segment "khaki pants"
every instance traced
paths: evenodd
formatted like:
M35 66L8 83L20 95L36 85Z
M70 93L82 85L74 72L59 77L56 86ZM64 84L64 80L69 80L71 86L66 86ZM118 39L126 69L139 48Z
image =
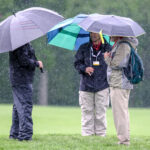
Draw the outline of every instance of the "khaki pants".
M82 134L83 136L94 135L105 136L106 134L106 129L107 125L106 118L106 108L108 107L109 103L109 90L107 87L107 89L97 92L89 92L79 91L79 103L81 107L81 112L82 116L81 118L82 130Z
M120 145L121 144L128 144L126 145L130 144L129 126L129 119L128 104L129 100L130 90L121 89L112 87L110 87L110 95L112 107L113 114L115 126L117 132L117 136L119 140Z

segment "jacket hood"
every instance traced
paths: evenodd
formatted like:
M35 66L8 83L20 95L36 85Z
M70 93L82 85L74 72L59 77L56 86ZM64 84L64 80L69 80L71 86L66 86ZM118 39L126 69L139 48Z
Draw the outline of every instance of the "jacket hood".
M121 40L125 40L130 42L133 47L137 47L139 42L138 43L138 39L135 37L125 37Z

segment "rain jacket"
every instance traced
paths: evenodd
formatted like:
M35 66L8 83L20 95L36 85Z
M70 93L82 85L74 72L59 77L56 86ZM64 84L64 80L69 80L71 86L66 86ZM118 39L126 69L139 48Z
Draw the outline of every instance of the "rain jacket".
M28 43L21 47L20 47L14 51L10 52L9 51L9 56L10 72L10 80L12 84L12 85L21 84L30 84L34 81L33 80L34 75L35 67L39 65L36 58L34 50L30 44Z
M100 65L98 66L94 66L92 65L96 58L92 56L92 50L91 52L92 44L91 42L81 45L75 56L75 60L74 65L76 69L79 73L81 75L80 78L80 91L95 92L103 90L107 88L108 88L107 76L106 74L107 70L107 66L104 60L104 56L103 55L106 51L110 51L112 47L105 41L105 44L101 44L101 45L98 51L93 50L94 55L97 55L100 51L99 57L98 55L97 59L100 63ZM86 73L85 71L86 67L93 67L94 69L94 71L92 75L91 76Z
M113 48L111 52L111 57L107 57L105 60L108 66L107 72L107 76L108 82L110 87L115 87L123 89L133 89L133 86L126 77L123 70L123 67L127 67L127 66L129 59L131 50L130 46L126 43L122 43L121 41L126 41L131 42L129 43L133 46L134 50L138 44L138 40L135 38L129 38L125 37L117 41L117 42Z

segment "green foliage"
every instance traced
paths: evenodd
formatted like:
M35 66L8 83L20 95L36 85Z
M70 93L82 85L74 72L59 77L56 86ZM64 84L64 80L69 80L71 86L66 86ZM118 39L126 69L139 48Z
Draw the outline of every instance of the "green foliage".
M8 59L8 53L2 53L4 54L0 54L0 59L1 63L0 68L0 102L3 103L8 103L10 102L12 98L11 99L12 95L9 81L9 74L8 61L9 57Z
M33 6L35 4L35 0L14 0L14 7L17 8L22 9Z
M13 6L13 1L11 0L4 0L6 1L0 0L0 21L1 21L7 17L8 16L12 14Z
M50 84L49 88L48 93L49 91L49 104L58 105L77 105L78 103L78 86L76 81L79 81L79 79L76 74L74 69L73 62L74 56L74 52L69 51L67 50L56 48L53 46L49 46L54 50L51 52L55 51L55 56L56 54L55 60L56 64L52 67L50 72L49 73L49 86Z
M66 1L68 0L54 0L56 1L52 0L42 0L38 1L40 0L35 0L35 6L48 8L49 9L56 11L60 13L63 13L66 8Z
M75 16L80 13L84 13L88 14L93 13L107 14L111 14L129 17L133 19L139 23L145 30L146 34L138 38L139 42L138 51L142 58L144 62L145 73L144 74L144 81L138 85L131 91L130 106L137 107L150 107L150 91L149 93L150 85L150 70L149 59L150 55L149 51L150 35L150 12L149 14L150 7L149 0L133 0L135 1L128 0L124 1L116 0L115 1L109 0L85 0L39 0L0 0L0 22L8 16L12 14L12 11L18 11L26 8L35 6L39 7L43 7L54 10L61 14L66 18ZM58 105L78 105L78 96L79 80L79 76L73 65L74 57L75 52L72 52L64 49L53 47L55 46L46 45L46 37L42 37L32 42L33 46L35 49L38 60L42 60L44 64L45 71L48 71L48 96L49 104ZM1 69L0 76L0 102L8 103L12 101L12 98L8 72L9 72L8 61L8 54L0 54L1 65L0 68ZM40 78L40 72L37 68L34 84L34 102L38 103L39 82Z

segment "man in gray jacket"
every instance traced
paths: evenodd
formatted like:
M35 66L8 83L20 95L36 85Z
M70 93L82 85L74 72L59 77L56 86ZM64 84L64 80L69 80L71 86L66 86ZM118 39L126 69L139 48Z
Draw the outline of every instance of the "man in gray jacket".
M111 37L111 40L115 42L115 43L111 52L111 53L106 52L104 55L105 61L108 66L107 73L107 77L110 88L110 93L112 108L114 120L115 125L117 133L117 136L119 140L118 144L122 144L129 145L130 143L130 139L129 130L130 132L129 125L129 119L128 104L129 100L130 90L133 89L133 86L126 77L123 70L123 67L126 67L128 63L130 55L130 50L131 52L130 46L126 43L122 41L126 41L131 43L130 44L136 49L137 44L138 46L138 42L136 38L129 38L123 37L125 38L119 37Z

